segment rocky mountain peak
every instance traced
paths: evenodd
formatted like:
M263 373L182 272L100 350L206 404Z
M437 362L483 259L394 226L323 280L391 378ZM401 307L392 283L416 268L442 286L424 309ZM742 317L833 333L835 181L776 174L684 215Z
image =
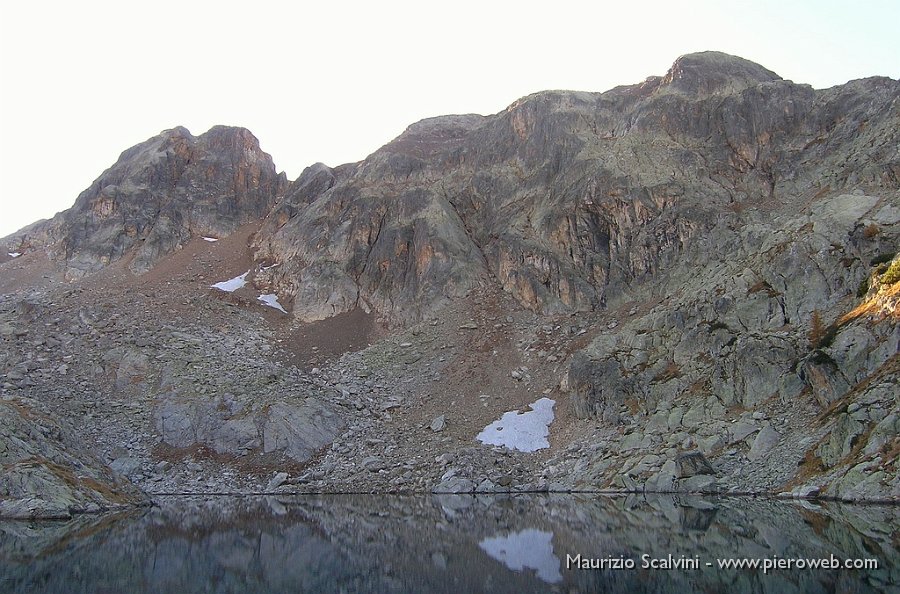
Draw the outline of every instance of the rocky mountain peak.
M402 134L379 150L397 154L401 154L416 158L427 158L460 146L470 133L482 125L487 118L476 114L464 114L462 115L451 115L427 118L410 125Z
M696 97L733 93L758 84L782 80L780 76L758 64L743 58L716 51L707 51L683 55L677 59L661 81L660 88Z
M245 128L232 126L216 125L198 138L199 143L213 150L217 149L226 151L231 150L243 151L253 155L262 153L258 140L251 131Z
M176 250L194 235L223 236L232 233L238 226L264 218L288 185L285 176L276 172L271 156L262 151L255 136L244 127L216 126L198 137L182 126L167 130L123 152L117 161L78 196L73 207L41 225L24 230L7 240L8 244L48 248L51 256L62 262L68 278L78 278L129 255L129 269L139 273L147 270L160 258Z

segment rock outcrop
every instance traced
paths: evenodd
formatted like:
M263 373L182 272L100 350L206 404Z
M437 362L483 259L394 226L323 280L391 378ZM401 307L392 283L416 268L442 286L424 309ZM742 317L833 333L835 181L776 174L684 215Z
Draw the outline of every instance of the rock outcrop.
M489 276L482 254L447 195L441 191L440 170L451 156L484 120L481 116L450 116L420 122L362 163L331 169L321 165L310 167L289 187L285 201L271 215L259 234L257 260L280 264L259 279L275 287L280 295L290 295L295 316L311 322L358 308L373 310L392 321L413 322L488 280Z
M282 453L295 463L304 463L333 440L344 427L342 419L332 408L310 397L300 404L277 402L243 401L231 394L220 395L212 399L180 396L173 391L166 393L155 409L155 426L164 443L175 448L187 448L205 446L217 454L232 458L246 456L254 452L261 454Z
M0 518L31 519L58 519L69 518L75 513L89 513L149 501L142 492L99 460L76 435L69 423L42 412L26 399L0 400Z

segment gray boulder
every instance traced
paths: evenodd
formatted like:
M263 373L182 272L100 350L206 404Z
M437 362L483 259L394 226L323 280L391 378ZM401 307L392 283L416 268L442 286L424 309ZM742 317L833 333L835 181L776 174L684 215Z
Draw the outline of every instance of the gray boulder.
M758 460L764 457L776 447L781 438L781 434L772 428L771 425L767 425L759 432L748 453L749 460Z
M321 449L330 443L345 425L344 420L332 406L313 398L307 398L298 402L268 402L255 399L244 402L234 402L234 407L222 406L213 399L183 394L174 390L167 393L154 407L154 423L164 442L176 448L185 448L195 445L207 446L217 453L235 457L243 456L252 451L262 454L281 454L296 462L305 462Z
M698 475L714 475L715 471L710 463L702 453L694 451L695 452L685 452L678 455L675 460L675 464L677 469L677 478L682 479L692 477Z

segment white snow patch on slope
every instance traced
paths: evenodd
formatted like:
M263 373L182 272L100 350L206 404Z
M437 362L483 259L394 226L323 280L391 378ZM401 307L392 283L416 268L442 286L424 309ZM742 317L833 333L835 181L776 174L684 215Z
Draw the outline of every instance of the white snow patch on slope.
M525 452L532 452L539 449L549 448L549 426L554 418L553 408L555 404L554 400L544 397L530 405L531 411L521 413L517 410L505 413L500 419L490 424L475 437L484 444L497 445Z
M266 305L273 308L277 309L285 313L288 313L281 305L278 301L276 294L261 294L257 299L262 302Z
M205 241L210 242L214 242L218 241L218 238L204 236L201 238Z
M216 283L210 286L213 288L228 292L232 292L246 285L246 277L250 272L249 270L241 275L228 280Z
M8 252L8 256L12 258L16 258L22 255L21 254L20 252Z
M504 536L490 537L483 540L479 543L480 548L493 558L501 562L509 568L515 571L521 571L526 568L534 569L538 577L545 582L553 584L562 581L562 576L560 572L560 560L554 553L552 543L552 533L533 529L528 529Z

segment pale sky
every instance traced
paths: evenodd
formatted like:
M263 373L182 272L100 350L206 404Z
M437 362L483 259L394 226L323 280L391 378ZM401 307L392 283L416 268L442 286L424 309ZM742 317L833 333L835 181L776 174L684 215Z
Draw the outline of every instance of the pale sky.
M900 3L896 0L723 0L495 2L462 0L445 4L422 2L250 2L166 0L142 3L84 0L77 2L2 2L0 17L0 237L65 208L128 148L178 124L199 135L217 123L248 127L291 180L314 161L332 165L361 160L421 118L453 113L497 113L523 95L546 89L602 91L664 73L680 54L715 49L753 60L788 79L824 88L874 74L900 79Z

